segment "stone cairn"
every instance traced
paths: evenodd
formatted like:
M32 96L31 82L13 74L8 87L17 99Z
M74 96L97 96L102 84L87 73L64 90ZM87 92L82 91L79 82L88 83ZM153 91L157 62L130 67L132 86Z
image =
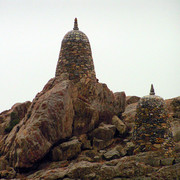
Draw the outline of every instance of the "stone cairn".
M163 98L156 96L154 90L153 85L151 85L150 95L145 96L141 98L137 106L135 122L134 135L133 139L136 146L134 151L134 155L135 154L139 152L150 151L161 151L165 153L165 155L171 155L173 150L173 142L172 135L170 131L170 125L168 115Z
M87 37L83 32L79 31L77 20L77 18L75 18L73 30L67 33L64 37L62 41L60 53L57 65L55 77L58 78L62 76L68 76L68 79L77 82L82 78L86 78L92 80L92 81L96 81L96 77L94 69L94 65L89 41Z

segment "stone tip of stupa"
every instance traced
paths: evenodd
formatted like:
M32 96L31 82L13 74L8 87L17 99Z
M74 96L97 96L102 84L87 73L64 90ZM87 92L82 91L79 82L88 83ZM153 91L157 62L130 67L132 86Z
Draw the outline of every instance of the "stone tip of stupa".
M78 22L76 17L74 21L74 26L73 30L79 30L78 26Z

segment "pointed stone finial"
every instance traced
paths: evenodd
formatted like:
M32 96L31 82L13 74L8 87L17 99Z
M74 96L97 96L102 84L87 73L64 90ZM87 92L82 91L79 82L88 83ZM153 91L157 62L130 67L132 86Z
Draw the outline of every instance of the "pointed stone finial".
M153 84L151 84L150 95L155 95L155 93L154 89Z
M75 18L74 22L74 26L73 30L79 30L78 25L77 18Z

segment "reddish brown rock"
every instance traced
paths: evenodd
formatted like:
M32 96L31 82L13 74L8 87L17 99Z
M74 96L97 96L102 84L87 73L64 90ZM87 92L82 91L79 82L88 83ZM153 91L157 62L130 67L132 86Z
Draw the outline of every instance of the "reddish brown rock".
M115 130L116 132L116 127L113 125L101 123L99 127L92 131L89 136L92 138L95 138L100 139L106 141L110 140L114 138Z
M50 79L41 92L37 94L32 103L18 104L14 105L11 110L2 112L0 116L0 178L13 179L62 179L66 180L79 179L122 179L126 178L131 179L152 179L179 178L179 167L180 160L179 147L179 143L176 144L175 152L176 154L175 158L163 156L161 152L151 151L142 153L132 156L135 146L132 142L132 129L130 132L129 123L133 126L135 118L137 102L140 100L137 96L126 97L125 92L114 93L108 89L107 85L99 83L96 78L89 41L86 35L78 30L77 20L75 20L74 30L66 34L63 40L59 60L57 65L55 78ZM175 98L169 101L170 116L174 124L172 124L174 135L178 140L178 124L176 123L179 119L179 99ZM161 138L157 137L154 147L159 147ZM23 169L30 172L24 174ZM35 165L39 165L37 169L30 169L38 166ZM9 129L4 130L8 124ZM15 173L16 169L21 173ZM160 125L164 126L167 124L163 123ZM151 95L155 94L151 91ZM52 159L49 158L52 154ZM59 162L52 162L54 160Z
M89 132L96 128L102 122L112 123L111 122L113 115L121 116L121 114L124 110L125 106L125 94L124 92L112 94L114 93L109 90L106 84L98 83L96 78L89 40L85 34L78 30L77 19L75 19L74 29L66 34L63 39L55 76L55 78L50 79L41 92L36 95L27 113L20 110L19 118L23 118L18 125L14 127L10 133L5 137L1 137L0 146L0 152L6 156L12 166L18 168L27 168L32 167L35 163L43 158L50 150L54 145L67 139L74 135L78 136ZM4 121L1 116L0 121ZM18 117L14 115L15 119Z
M103 149L113 143L113 142L112 138L113 139L115 134L116 128L114 125L101 123L99 127L95 129L90 133L89 134L90 139L93 140L93 147L98 150Z
M95 83L89 80L88 82L85 78L75 84L71 81L67 80L59 80L51 79L40 93L37 94L30 107L24 119L19 123L18 128L14 128L7 137L2 139L0 143L1 153L6 155L12 166L19 168L27 168L32 166L47 154L52 146L59 141L70 137L74 135L80 135L88 132L92 130L102 122L111 122L112 117L115 113L113 103L115 100L114 94L109 90L105 84Z
M68 160L76 157L81 151L81 146L82 144L78 141L79 140L75 138L70 140L66 142L65 142L54 148L53 147L52 154L52 159L53 161L57 161Z
M114 108L114 104L113 104L115 100L114 94L108 88L106 84L96 83L90 80L87 81L85 78L82 78L80 82L76 83L74 87L74 95L73 102L75 114L74 119L73 130L73 134L76 135L84 134L85 133L91 131L95 128L102 122L106 122L110 123L112 119L112 117L116 112Z
M72 100L70 96L70 92L72 88L68 80L56 85L51 89L45 93L41 93L37 96L32 104L31 109L28 115L23 119L19 125L20 128L18 132L14 128L6 139L3 139L0 143L2 153L6 154L11 163L14 167L23 168L31 167L34 163L40 159L49 151L50 147L60 139L63 139L71 136L72 132L73 115L74 113L73 109Z

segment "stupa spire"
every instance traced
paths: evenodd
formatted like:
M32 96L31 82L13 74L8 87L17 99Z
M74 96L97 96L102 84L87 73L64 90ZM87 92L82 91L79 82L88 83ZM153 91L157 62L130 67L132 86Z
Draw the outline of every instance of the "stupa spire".
M73 30L79 30L78 25L77 18L75 18L74 22L74 26Z
M154 89L153 84L151 84L150 95L155 95L155 93Z

